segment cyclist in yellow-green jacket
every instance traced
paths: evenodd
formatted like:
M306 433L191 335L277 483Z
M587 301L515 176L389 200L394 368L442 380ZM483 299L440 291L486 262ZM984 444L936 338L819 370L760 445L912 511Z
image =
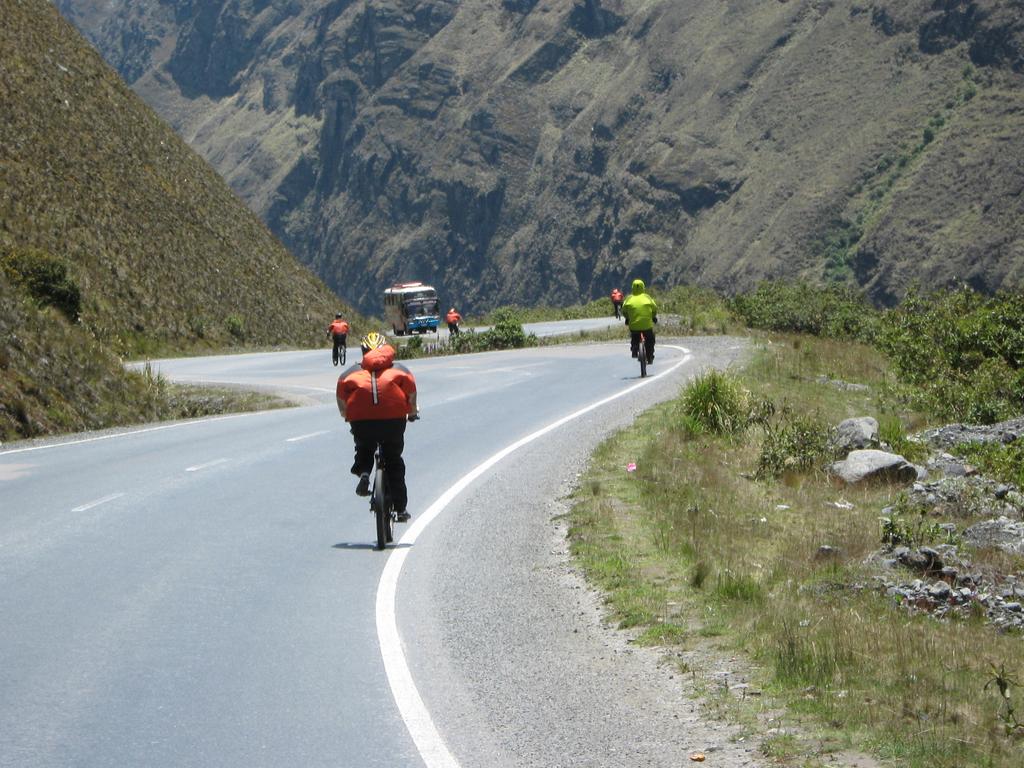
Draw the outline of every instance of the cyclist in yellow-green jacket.
M657 321L657 304L646 292L645 283L640 279L635 279L632 283L632 293L625 301L622 307L622 312L631 335L630 344L632 357L637 358L641 333L644 335L648 360L648 364L652 363L654 358L655 335L653 328Z

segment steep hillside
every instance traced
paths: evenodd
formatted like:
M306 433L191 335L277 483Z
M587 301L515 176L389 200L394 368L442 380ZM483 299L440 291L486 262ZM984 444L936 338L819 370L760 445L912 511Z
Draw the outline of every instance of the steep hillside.
M319 339L339 300L291 256L207 164L182 142L118 77L68 23L44 0L2 0L0 35L0 101L5 105L0 123L0 252L15 278L25 252L39 251L63 265L81 293L80 324L119 354L190 348L198 345L309 344Z
M1021 285L1024 267L1024 0L529 0L315 0L303 4L257 0L111 0L57 0L136 89L205 156L293 250L334 288L366 308L376 309L380 284L402 276L435 280L460 304L472 308L504 302L562 302L593 298L633 275L669 282L692 281L727 291L748 288L765 276L856 281L881 303L893 302L915 281L929 286L963 278L982 291Z
M338 307L338 299L304 267L298 264L221 179L135 96L72 27L45 0L0 0L0 271L0 440L183 415L182 409L168 399L159 382L123 370L119 355L252 345L322 343L323 328Z

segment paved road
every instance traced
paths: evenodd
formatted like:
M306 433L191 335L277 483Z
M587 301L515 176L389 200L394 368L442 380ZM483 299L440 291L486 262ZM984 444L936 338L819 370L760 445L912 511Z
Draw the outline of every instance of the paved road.
M161 361L157 367L173 379L258 385L304 395L308 407L89 435L0 451L0 766L214 766L623 765L621 749L660 720L619 689L613 669L600 672L591 648L572 644L600 637L566 613L580 610L563 582L565 567L545 560L560 547L551 527L551 500L563 492L593 444L649 403L672 395L682 379L706 364L724 365L739 354L740 343L718 340L661 347L655 371L675 370L636 389L638 372L619 344L563 347L414 361L424 418L408 428L406 456L414 521L399 548L383 553L372 550L373 520L345 471L352 443L333 406L334 370L325 351ZM436 502L481 462L582 408L618 396L593 410L536 438L491 467L444 506ZM633 755L645 765L676 765L690 743L658 730ZM389 621L399 633L393 640L410 680L389 683L381 651ZM397 591L389 597L380 579L391 572Z

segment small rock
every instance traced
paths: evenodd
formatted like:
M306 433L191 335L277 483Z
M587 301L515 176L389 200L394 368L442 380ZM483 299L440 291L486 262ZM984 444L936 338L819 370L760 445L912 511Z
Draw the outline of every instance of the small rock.
M816 560L825 560L834 559L838 557L840 553L839 549L830 545L823 545L818 548L815 557Z
M840 423L836 429L832 442L834 449L840 454L845 454L852 450L862 449L877 446L879 426L876 419L867 416L847 419Z
M948 584L941 582L937 582L928 588L928 595L933 599L941 601L947 600L951 594L951 590Z

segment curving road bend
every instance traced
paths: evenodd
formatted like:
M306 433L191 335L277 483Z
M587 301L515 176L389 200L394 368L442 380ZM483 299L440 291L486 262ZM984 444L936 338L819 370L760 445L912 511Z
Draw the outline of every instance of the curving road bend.
M174 380L228 382L301 394L309 406L269 412L161 425L13 446L0 455L0 766L434 766L677 765L691 749L714 741L719 765L753 765L753 758L680 703L676 686L655 672L643 677L597 621L599 606L567 567L562 533L551 517L593 446L649 404L675 395L684 379L708 365L726 366L743 353L742 342L715 337L662 345L653 373L672 370L636 388L638 371L619 343L549 348L412 361L425 417L407 430L411 523L398 533L416 537L385 553L372 550L373 522L348 473L352 442L332 403L336 370L324 351L159 361L153 364ZM411 691L389 680L381 654L382 573L396 579L388 608ZM447 492L482 462L545 428L551 429L495 462L456 496ZM564 417L606 399L605 403L556 427ZM409 696L423 704L419 715L408 710ZM423 716L435 736L423 737Z

